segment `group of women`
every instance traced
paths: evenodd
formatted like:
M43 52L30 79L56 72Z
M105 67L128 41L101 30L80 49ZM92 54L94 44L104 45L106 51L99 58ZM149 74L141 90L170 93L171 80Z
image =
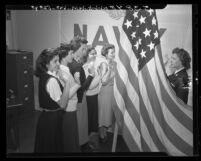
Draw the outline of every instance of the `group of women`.
M44 49L36 60L36 69L35 74L39 79L39 103L42 110L37 123L34 152L39 153L81 152L80 146L88 142L89 146L93 149L98 148L99 141L105 142L107 139L107 131L112 125L114 119L112 110L113 102L113 84L116 68L116 64L114 60L115 54L115 47L111 44L105 44L102 49L100 54L97 56L96 50L93 46L87 45L88 41L80 36L73 38L69 44L61 44L58 48Z

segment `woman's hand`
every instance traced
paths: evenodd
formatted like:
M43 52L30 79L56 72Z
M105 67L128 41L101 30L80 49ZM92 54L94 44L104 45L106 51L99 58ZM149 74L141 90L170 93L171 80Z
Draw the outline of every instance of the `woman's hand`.
M59 78L66 84L67 83L69 83L69 79L64 75L66 74L62 74L64 73L60 70L59 69L58 74Z
M100 65L97 69L98 77L99 75L102 79L102 73L100 67Z
M77 71L74 75L75 82L79 85L81 84L80 81L80 73L78 72Z
M96 67L92 66L89 68L88 69L89 74L93 77L95 76L95 68Z

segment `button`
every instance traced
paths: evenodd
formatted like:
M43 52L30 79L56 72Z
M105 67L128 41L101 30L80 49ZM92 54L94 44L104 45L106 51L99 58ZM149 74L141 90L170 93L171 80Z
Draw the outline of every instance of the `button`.
M29 86L26 84L23 86L26 88Z
M29 98L30 97L25 97L24 101L25 100L26 102Z
M26 70L25 69L24 74L27 74L29 72Z

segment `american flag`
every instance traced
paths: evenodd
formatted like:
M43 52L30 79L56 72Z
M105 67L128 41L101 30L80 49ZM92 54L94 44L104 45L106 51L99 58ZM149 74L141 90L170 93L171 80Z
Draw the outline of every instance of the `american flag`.
M117 41L119 48L119 52L117 56L117 72L114 81L114 95L115 103L114 110L117 122L122 128L122 135L127 145L131 152L165 152L169 155L176 156L189 156L193 155L193 126L192 107L190 107L177 98L166 77L162 59L162 54L160 46L160 37L161 35L158 28L158 23L155 10L151 9L141 9L137 10L128 10L125 15L121 30L115 30L117 37Z

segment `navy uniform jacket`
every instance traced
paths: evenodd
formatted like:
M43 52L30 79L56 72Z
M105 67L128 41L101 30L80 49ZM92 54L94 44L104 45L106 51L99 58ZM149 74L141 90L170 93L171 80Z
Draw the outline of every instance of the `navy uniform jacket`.
M88 89L93 78L93 77L89 75L86 79L86 76L84 70L82 66L83 65L79 63L73 59L73 62L68 64L68 66L72 75L74 76L75 73L78 72L80 73L80 79L81 87L78 89L77 94L78 99L78 103L81 103L82 101L83 96L84 92L84 91L88 90Z
M168 78L170 82L172 87L176 93L177 96L181 99L187 104L188 98L188 92L189 94L188 86L189 80L188 75L186 71L186 69L182 69L182 70L175 74L175 73L171 75L168 76Z

